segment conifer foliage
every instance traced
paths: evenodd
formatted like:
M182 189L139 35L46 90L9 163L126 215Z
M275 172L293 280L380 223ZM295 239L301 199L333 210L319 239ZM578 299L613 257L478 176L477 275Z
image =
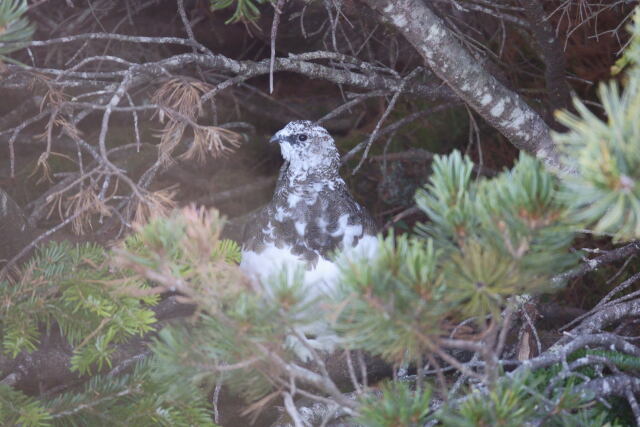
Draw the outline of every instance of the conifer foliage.
M155 329L156 319L152 308L158 301L158 297L145 282L127 270L113 271L112 254L101 247L89 244L52 243L41 248L19 273L19 279L13 282L3 281L0 285L0 297L2 301L0 331L3 353L10 357L32 352L41 345L40 337L55 328L73 350L69 368L81 378L93 374L92 379L79 388L43 401L34 400L4 384L0 390L0 424L5 425L112 425L119 423L134 425L210 425L212 421L199 390L188 389L187 395L163 395L159 390L169 390L173 385L172 381L163 382L163 376L154 375L155 367L153 359L138 364L133 371L120 376L106 375L94 375L99 371L107 373L112 369L112 356L118 345L126 343L131 337L143 335ZM224 259L237 259L238 250L235 245L221 244L215 253ZM145 233L154 232L159 223L151 223L140 235L130 236L126 244L134 249ZM171 238L174 223L166 220L163 238Z
M0 3L0 42L18 42L27 41L32 35L34 31L34 27L24 16L27 10L28 5L26 0L5 0ZM18 44L9 47L4 47L0 48L0 59L12 61L6 55L22 47Z
M579 100L575 100L576 115L563 112L558 114L559 120L569 128L570 132L555 135L555 139L562 144L578 168L578 174L566 180L563 199L568 203L567 217L576 223L592 228L595 232L611 234L616 241L626 241L640 238L640 152L638 142L640 138L640 124L637 118L640 112L640 18L636 12L634 23L633 39L620 63L626 65L625 83L622 87L615 81L603 84L599 88L600 97L607 120L602 120L593 113Z
M210 0L210 6L211 10L217 10L235 7L234 13L227 21L227 23L238 22L238 21L251 22L260 16L260 12L257 5L271 1L269 0Z

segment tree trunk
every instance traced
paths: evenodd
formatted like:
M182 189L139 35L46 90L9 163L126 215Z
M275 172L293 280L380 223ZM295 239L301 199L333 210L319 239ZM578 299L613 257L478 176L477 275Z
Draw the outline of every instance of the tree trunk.
M550 129L540 116L517 94L500 83L463 47L452 32L436 14L420 0L362 0L369 6L380 13L410 42L422 57L425 63L441 79L463 100L489 123L504 135L513 145L538 157L547 165L555 169L566 169L566 165L561 165L560 157L550 136Z

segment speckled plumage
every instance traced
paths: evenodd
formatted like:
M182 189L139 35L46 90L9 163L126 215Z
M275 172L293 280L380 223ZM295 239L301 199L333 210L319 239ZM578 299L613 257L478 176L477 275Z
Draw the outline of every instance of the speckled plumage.
M362 246L366 242L370 247L377 229L369 213L353 199L339 173L339 155L333 139L324 128L309 121L294 121L275 134L271 141L279 142L285 162L281 170L272 201L248 221L244 235L243 260L241 267L252 276L262 278L281 266L279 260L286 264L296 260L306 268L305 283L333 281L337 271L328 271L325 278L320 270L330 270L331 254L340 251L346 252Z

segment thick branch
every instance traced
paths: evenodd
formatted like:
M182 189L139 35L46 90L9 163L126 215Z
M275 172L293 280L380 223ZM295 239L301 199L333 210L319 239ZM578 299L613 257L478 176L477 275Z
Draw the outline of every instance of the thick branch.
M572 330L570 334L574 335L591 333L594 331L601 330L607 326L612 324L624 318L631 317L640 318L640 299L635 299L630 301L613 305L603 309L597 312L585 320L577 327Z
M640 392L640 379L626 375L620 374L592 380L577 387L577 393L593 394L597 397L621 396L624 397L628 391L630 391L636 394Z
M590 347L599 347L608 349L635 356L640 356L640 349L619 336L608 333L600 334L587 334L577 337L568 343L555 345L540 355L532 359L526 360L516 369L509 374L513 377L518 375L525 371L532 371L548 367L557 363L565 361L568 356L580 349Z
M620 260L625 259L635 254L640 253L640 241L635 241L622 247L612 250L611 250L596 258L590 259L583 264L573 269L552 278L553 283L560 283L570 279L582 276L587 273L596 270L602 266Z
M418 81L406 82L401 78L386 76L374 70L371 64L357 64L353 66L361 72L339 69L308 61L293 56L289 58L276 58L273 64L273 71L286 71L304 75L309 78L326 80L336 84L341 84L368 90L383 90L387 92L397 92L408 93L435 98L451 99L453 94L447 88L434 84L425 84ZM136 72L129 87L135 87L156 77L163 75L172 70L183 70L186 66L196 64L217 71L242 76L244 80L269 73L271 65L269 59L257 62L253 61L238 61L222 55L190 53L172 56L161 61L136 65ZM0 87L27 87L33 83L33 78L27 71L17 66L10 66L11 74L0 81ZM67 70L45 69L31 69L46 74L60 76L69 74ZM115 71L100 74L103 76L118 77L131 71ZM152 40L159 43L168 38L155 38L132 38L136 41L141 39L145 42ZM182 39L169 38L173 42L182 40L186 46L192 42ZM84 35L78 35L67 39L75 40ZM94 38L99 34L87 34L90 38ZM54 39L59 42L64 39ZM105 85L113 82L109 80ZM31 43L44 43L48 41Z
M556 169L567 169L562 167L559 155L551 138L549 128L543 120L520 96L503 85L480 64L463 46L440 18L420 0L362 0L368 5L379 12L395 26L414 47L422 57L426 65L458 95L489 123L504 135L518 148L534 154L548 165Z

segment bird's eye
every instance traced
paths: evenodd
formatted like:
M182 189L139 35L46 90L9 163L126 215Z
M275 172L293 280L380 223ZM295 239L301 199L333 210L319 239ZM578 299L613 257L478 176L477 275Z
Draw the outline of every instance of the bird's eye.
M306 134L302 134L298 135L298 140L302 142L307 140L307 138L308 138Z

